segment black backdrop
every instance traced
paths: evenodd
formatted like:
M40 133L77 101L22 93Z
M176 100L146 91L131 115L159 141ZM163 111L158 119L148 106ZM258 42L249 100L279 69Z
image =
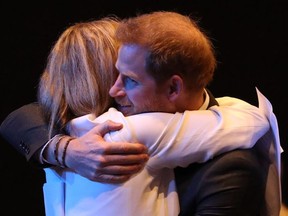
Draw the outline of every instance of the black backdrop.
M288 95L284 77L288 71L287 67L288 29L287 0L243 0L239 1L201 0L146 0L132 1L92 0L90 1L40 1L32 3L25 1L15 2L11 1L7 2L1 1L1 41L0 50L1 54L0 89L1 94L0 121L11 111L25 104L35 100L38 79L46 62L47 55L52 45L64 28L75 22L96 19L109 14L115 14L122 18L140 13L158 10L171 10L196 17L200 19L200 26L204 28L213 40L216 49L219 63L214 80L210 87L216 97L229 95L243 99L255 105L257 105L255 86L271 101L275 113L278 119L282 147L287 151L287 129L288 116L285 105L285 100ZM1 160L0 164L1 174L0 191L2 196L1 211L11 212L6 215L17 215L22 213L33 216L44 215L44 208L42 196L42 185L44 181L43 171L37 169L26 162L14 149L1 138L0 143ZM283 200L287 203L287 170L283 176ZM287 169L287 152L282 153L283 169Z

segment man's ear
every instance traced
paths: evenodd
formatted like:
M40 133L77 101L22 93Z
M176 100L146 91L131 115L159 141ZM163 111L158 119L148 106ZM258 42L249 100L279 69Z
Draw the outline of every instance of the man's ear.
M171 100L175 100L179 97L182 92L184 88L184 83L182 78L178 75L173 75L169 80L169 93L168 91L169 99Z

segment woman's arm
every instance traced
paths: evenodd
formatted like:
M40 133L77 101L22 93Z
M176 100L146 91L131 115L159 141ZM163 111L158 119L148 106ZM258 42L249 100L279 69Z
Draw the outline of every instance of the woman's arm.
M105 121L111 119L124 125L120 131L111 132L105 135L105 140L111 142L121 142L126 141L143 143L148 146L150 157L148 164L156 168L166 167L173 168L177 166L184 167L194 162L203 162L208 160L221 153L240 148L249 148L253 147L257 140L266 133L269 128L269 123L265 116L258 108L247 103L241 100L229 97L218 98L220 106L213 106L208 110L186 111L182 113L171 114L167 113L146 113L125 117L119 112L112 108L106 113L95 119L92 115L87 115L73 120L70 124L70 130L72 135L81 136L97 124Z

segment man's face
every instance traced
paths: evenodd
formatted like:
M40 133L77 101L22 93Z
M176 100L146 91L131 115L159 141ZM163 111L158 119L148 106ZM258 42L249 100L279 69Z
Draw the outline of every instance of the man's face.
M120 47L116 64L119 74L117 79L114 84L111 88L109 93L115 100L118 104L118 110L122 112L125 115L131 115L144 112L155 111L165 111L165 105L167 102L164 85L160 86L156 84L154 79L146 72L145 67L145 57L148 52L145 48L135 45L128 44Z

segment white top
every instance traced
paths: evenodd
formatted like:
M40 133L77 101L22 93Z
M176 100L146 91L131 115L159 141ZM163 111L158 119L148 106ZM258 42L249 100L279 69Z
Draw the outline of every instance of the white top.
M252 148L257 140L269 130L269 124L265 112L260 112L258 108L238 99L227 97L217 99L220 106L212 106L209 110L189 111L174 114L162 113L146 113L125 117L113 107L108 112L96 118L92 115L86 115L72 120L69 125L71 136L80 136L88 131L97 124L110 119L116 122L120 122L125 126L120 131L112 132L105 135L105 140L113 142L124 141L144 143L148 146L150 157L145 168L138 174L123 184L110 184L95 182L89 180L67 169L51 168L46 168L46 183L44 187L45 207L47 216L59 216L63 215L70 216L91 216L99 215L112 216L116 215L123 216L148 215L146 216L179 215L179 206L174 177L173 167L180 166L184 167L194 162L204 162L221 153L240 148Z

